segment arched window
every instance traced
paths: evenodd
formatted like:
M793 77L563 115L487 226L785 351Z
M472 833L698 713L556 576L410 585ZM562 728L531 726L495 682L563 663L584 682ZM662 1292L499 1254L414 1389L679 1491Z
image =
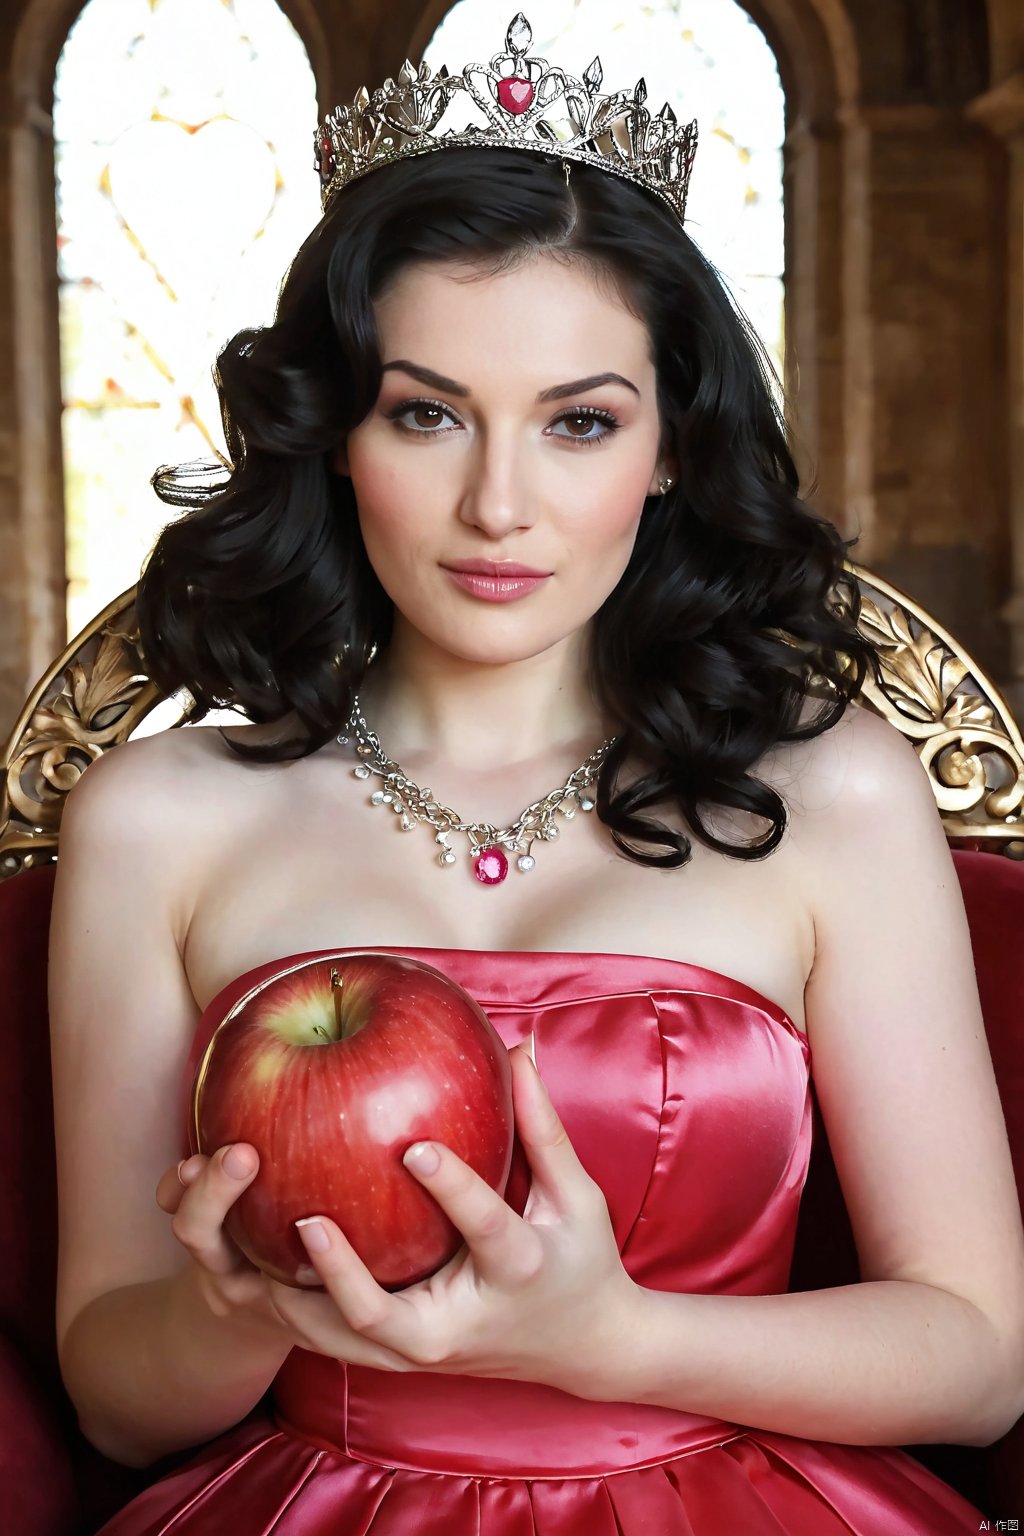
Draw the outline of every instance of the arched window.
M605 90L627 89L643 76L648 89L647 103L656 111L668 100L680 120L698 119L700 139L687 202L686 229L721 272L741 308L749 315L781 377L783 365L784 249L782 151L785 128L785 101L775 57L763 34L736 0L646 0L645 4L624 5L621 0L548 0L525 9L533 29L531 52L581 75L596 53L602 60ZM434 70L446 62L451 70L471 61L484 63L501 50L512 9L508 0L458 0L436 31L424 55Z
M172 515L148 483L157 465L225 454L211 367L221 345L238 327L269 321L287 264L321 212L311 148L317 113L313 76L302 41L273 0L90 0L69 35L56 70L55 122L69 630L73 635L114 596L133 584L160 527Z

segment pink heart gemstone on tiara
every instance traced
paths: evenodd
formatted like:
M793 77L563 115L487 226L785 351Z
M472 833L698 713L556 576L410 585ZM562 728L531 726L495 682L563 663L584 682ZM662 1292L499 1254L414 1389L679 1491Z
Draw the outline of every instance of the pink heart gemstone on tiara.
M513 115L518 115L528 110L534 98L534 86L529 80L518 77L509 77L498 82L497 93L499 103L505 111Z

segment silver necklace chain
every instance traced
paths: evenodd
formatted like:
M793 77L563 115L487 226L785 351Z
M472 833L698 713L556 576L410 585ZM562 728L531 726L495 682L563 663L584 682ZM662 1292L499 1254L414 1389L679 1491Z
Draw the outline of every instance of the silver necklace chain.
M499 884L506 876L509 857L514 857L520 873L529 873L536 866L532 850L535 841L554 842L560 834L556 815L570 821L578 810L591 813L597 804L591 790L601 765L618 737L607 738L569 776L565 783L526 807L511 826L498 828L494 824L463 821L455 811L434 799L432 789L419 787L384 751L379 740L362 715L357 695L349 721L336 740L346 746L354 736L360 761L352 773L362 781L374 776L382 780L382 787L372 790L370 804L389 809L400 818L398 825L407 832L422 824L433 827L439 865L445 869L456 864L457 856L449 841L454 833L466 835L474 874L483 884Z

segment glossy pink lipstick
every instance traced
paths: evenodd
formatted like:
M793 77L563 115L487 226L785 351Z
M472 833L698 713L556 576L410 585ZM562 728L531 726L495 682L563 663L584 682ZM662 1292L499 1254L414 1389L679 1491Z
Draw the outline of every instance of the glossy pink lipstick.
M514 601L527 595L549 578L550 573L513 562L499 562L480 560L467 560L444 566L455 583L473 595L489 602L505 602Z

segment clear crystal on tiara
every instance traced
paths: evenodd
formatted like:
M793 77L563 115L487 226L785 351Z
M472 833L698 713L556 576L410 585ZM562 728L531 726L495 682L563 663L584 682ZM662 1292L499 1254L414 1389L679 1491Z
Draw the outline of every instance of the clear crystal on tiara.
M592 165L646 187L660 197L682 222L697 139L697 122L680 126L667 103L655 117L646 109L647 85L642 77L633 88L602 96L603 68L596 57L579 79L538 56L527 57L533 32L523 12L516 14L506 31L506 52L495 54L488 64L467 63L458 75L441 66L435 74L424 61L417 71L407 59L394 79L389 77L371 95L363 86L348 106L337 106L317 129L314 148L324 211L343 186L375 169L432 150L464 146L521 148ZM440 123L455 105L468 120L461 126Z
M532 42L532 29L524 14L519 11L510 24L506 36L506 45L510 52L521 54L525 52Z

